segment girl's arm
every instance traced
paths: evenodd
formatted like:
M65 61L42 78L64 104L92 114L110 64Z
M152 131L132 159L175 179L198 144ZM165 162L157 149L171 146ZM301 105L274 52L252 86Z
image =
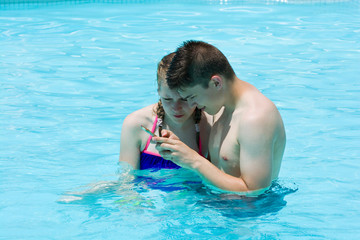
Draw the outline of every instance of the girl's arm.
M119 161L127 162L135 169L139 169L140 163L140 155L141 141L140 126L138 122L134 113L132 113L126 117L123 123L121 134L120 152Z

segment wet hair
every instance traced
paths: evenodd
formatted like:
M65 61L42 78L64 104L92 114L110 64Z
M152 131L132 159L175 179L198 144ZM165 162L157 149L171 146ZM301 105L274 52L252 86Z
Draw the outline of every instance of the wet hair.
M157 82L158 90L166 78L167 74L167 70L168 70L172 60L173 60L174 56L175 56L175 52L173 52L169 54L164 56L158 64L157 69Z
M199 84L205 88L207 88L211 77L217 74L221 75L231 81L235 78L235 73L233 69L224 54L218 49L212 45L209 44L202 41L189 40L184 42L176 51L172 61L167 72L166 80L170 89L182 89L195 86Z
M175 53L173 52L163 57L159 63L158 62L157 73L157 82L158 90L159 90L161 85L166 78L166 73L174 56L175 56ZM161 99L159 99L156 110L155 111L158 118L159 137L160 135L161 137L162 126L162 122L164 122L165 114L165 112L162 104ZM160 119L160 124L159 122Z
M163 57L159 63L158 62L157 73L157 78L158 90L163 82L165 81L167 73L167 71L175 55L175 51ZM165 114L165 112L160 98L159 100L155 112L157 116L160 121L159 128L159 136L161 136L162 126L162 122L164 122ZM198 128L202 115L202 113L200 109L196 108L193 115L194 121L196 125L196 137L198 148L199 146L199 126Z

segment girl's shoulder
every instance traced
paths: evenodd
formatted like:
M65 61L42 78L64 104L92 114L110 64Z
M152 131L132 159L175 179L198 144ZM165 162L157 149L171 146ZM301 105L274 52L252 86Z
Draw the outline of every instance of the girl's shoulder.
M125 119L123 125L125 125L128 127L137 127L141 125L148 127L150 123L151 124L153 123L155 115L156 115L155 109L157 105L158 104L153 104L140 109L135 111L129 114Z

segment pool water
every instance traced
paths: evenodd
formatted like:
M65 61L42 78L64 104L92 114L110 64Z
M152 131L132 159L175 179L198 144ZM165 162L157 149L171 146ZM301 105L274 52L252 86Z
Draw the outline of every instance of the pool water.
M23 1L0 1L0 239L343 239L358 239L360 235L360 112L360 5L358 1L195 1L170 1L34 1L30 3ZM203 40L217 46L229 59L239 77L253 84L276 104L283 117L287 134L287 145L279 178L268 192L257 198L248 198L219 192L201 183L199 178L187 170L139 171L132 174L126 166L117 163L118 159L122 121L131 112L157 101L155 77L157 63L163 55L175 50L183 41L191 39Z

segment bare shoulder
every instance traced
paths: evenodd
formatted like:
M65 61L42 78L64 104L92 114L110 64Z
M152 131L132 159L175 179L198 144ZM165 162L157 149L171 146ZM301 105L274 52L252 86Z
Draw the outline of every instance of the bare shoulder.
M279 131L282 126L282 120L279 112L277 108L274 103L260 92L256 90L246 99L246 103L243 107L236 110L234 114L234 120L237 121L239 128L239 137L250 137L273 138L277 131Z
M133 128L134 127L138 128L141 125L145 125L143 126L149 127L149 125L152 125L153 119L153 118L155 114L154 110L156 106L156 104L152 104L141 109L135 111L131 113L125 118L123 123L123 127Z
M128 115L124 120L122 125L121 136L121 146L123 149L120 153L125 153L134 146L138 149L143 149L148 135L141 130L140 126L143 125L146 127L151 129L154 119L155 114L153 110L156 105L154 104L143 108L133 112Z

